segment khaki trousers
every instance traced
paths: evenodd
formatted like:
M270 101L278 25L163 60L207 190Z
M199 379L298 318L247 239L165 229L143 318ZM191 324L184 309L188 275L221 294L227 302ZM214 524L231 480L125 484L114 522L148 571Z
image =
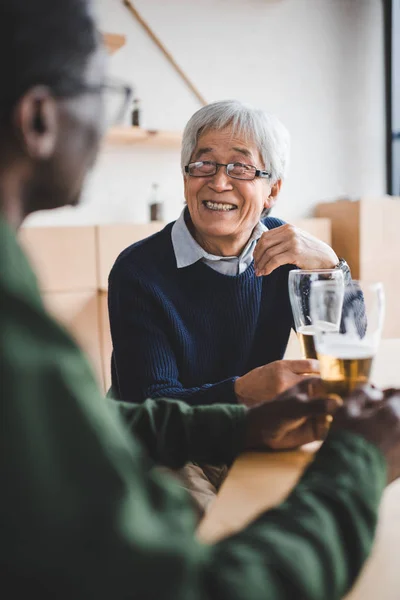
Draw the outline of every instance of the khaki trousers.
M182 468L178 470L172 470L161 466L158 470L169 474L178 479L182 487L187 490L192 497L199 521L201 520L210 507L228 473L228 469L226 465L219 466L200 464L189 462Z

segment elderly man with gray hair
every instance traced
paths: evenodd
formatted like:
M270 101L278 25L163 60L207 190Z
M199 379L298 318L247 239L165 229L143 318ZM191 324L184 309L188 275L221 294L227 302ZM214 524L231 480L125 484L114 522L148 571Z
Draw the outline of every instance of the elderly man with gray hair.
M288 168L290 141L288 131L277 118L236 101L223 101L205 106L193 115L183 132L182 165L186 206L178 220L168 225L160 232L127 248L118 258L110 274L109 287L109 312L113 346L112 369L112 393L116 398L130 402L163 397L179 399L193 405L240 402L249 405L270 399L303 379L305 374L318 373L318 362L310 360L282 360L293 324L288 292L288 273L294 266L305 269L343 268L343 264L329 246L306 233L278 219L267 216L277 199Z

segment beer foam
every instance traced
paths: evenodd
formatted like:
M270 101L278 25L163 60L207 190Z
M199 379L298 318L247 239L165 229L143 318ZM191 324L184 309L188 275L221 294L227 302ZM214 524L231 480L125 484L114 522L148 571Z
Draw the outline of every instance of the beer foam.
M319 321L317 327L313 325L308 325L302 326L297 329L297 334L310 335L316 335L317 331L328 332L338 332L338 325L329 322Z
M317 349L318 354L330 356L340 359L348 360L372 358L376 353L376 346L366 343L360 343L360 341L348 340L343 339L343 341L325 340L318 344Z

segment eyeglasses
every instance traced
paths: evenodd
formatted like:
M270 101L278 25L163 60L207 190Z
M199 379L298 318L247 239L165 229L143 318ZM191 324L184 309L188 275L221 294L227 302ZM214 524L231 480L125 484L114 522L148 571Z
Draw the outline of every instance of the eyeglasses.
M254 166L237 162L227 164L217 163L213 161L198 161L196 162L192 162L185 166L185 172L192 177L207 177L215 175L220 167L225 167L226 173L231 178L242 180L252 180L257 177L270 179L272 174L267 171L258 169Z
M115 81L108 81L97 85L91 85L81 84L75 91L73 95L78 94L92 93L101 95L102 99L103 121L106 128L119 124L122 120L125 114L133 96L133 92L132 88L124 83Z
M123 83L109 81L98 86L97 85L97 90L102 96L103 111L104 123L106 128L120 124L129 106L133 96L133 91L131 87ZM92 91L96 91L93 87Z
M107 127L120 124L124 117L131 102L133 95L133 89L126 84L114 82L108 82L102 85L102 89L104 101L103 105L104 107L104 111L105 123Z

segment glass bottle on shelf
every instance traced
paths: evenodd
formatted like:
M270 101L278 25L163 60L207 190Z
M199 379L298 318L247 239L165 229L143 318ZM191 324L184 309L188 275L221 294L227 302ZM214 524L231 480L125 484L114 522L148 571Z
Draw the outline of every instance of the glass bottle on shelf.
M132 126L139 127L140 125L140 100L136 97L133 101L132 111L131 118Z
M150 221L163 221L163 207L162 203L159 198L159 187L158 183L153 183L149 201L150 215Z

